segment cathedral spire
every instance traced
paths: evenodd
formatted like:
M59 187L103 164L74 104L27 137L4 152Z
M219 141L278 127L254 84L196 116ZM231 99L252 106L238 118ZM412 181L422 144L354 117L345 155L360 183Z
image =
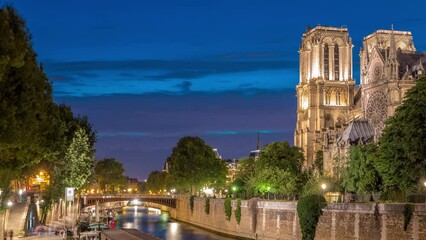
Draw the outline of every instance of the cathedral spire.
M396 58L396 48L394 32L393 23L391 26L390 46L389 53L389 57L391 61L395 60Z
M390 43L388 60L389 66L389 70L390 72L389 77L393 79L397 79L398 77L398 64L396 50L396 46L394 32L393 23L391 26L391 30Z
M257 148L255 149L260 150L260 132L258 132L257 144Z

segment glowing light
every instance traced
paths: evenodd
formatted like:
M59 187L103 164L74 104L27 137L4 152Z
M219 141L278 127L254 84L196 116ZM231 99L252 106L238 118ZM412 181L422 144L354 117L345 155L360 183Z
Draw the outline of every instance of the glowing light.
M174 222L170 223L170 231L172 235L176 235L178 231L178 224L179 223Z
M323 183L321 186L321 187L324 191L326 188L326 184Z
M130 188L129 187L128 192L131 192L133 190Z
M141 205L141 201L137 200L139 199L135 199L131 201L131 204L134 205Z
M212 188L203 188L203 192L208 196L214 195L214 189Z
M19 191L19 195L22 195L23 191L21 188Z

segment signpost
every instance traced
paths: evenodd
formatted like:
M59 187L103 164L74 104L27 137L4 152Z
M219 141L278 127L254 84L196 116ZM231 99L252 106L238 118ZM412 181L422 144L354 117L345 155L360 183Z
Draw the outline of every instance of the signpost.
M74 188L65 188L65 207L64 224L64 239L68 238L67 237L66 222L66 206L68 202L70 202L71 210L71 231L74 232L73 230L74 228L73 209L74 195Z

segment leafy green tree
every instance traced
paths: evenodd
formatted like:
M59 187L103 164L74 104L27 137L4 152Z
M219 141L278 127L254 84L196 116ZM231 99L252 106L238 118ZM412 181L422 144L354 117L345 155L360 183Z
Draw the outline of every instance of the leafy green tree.
M167 183L168 174L166 172L154 171L150 173L148 178L147 180L147 184L148 190L154 193L157 193L162 191L168 188Z
M17 178L25 171L41 161L45 157L46 151L46 141L48 141L44 134L49 127L48 108L52 101L51 86L44 72L42 67L38 66L36 55L33 50L31 44L31 36L26 28L24 20L21 18L13 7L7 6L0 9L0 34L1 38L0 45L0 157L0 168L8 170L13 176L13 178ZM7 179L1 178L2 185L7 185Z
M236 186L239 191L242 191L249 195L254 194L253 188L247 184L255 175L255 158L253 157L248 157L239 160L237 166L237 171L235 175L235 179L233 183L232 182L232 186ZM229 191L231 190L230 188Z
M189 188L194 195L202 186L222 185L226 182L227 167L224 161L216 158L212 148L205 143L201 138L197 137L186 136L180 139L176 146L173 150L167 161L168 161L170 168L170 176L177 186L189 190Z
M417 81L416 85L407 92L402 105L397 108L395 115L388 119L381 140L380 138L379 157L377 164L377 168L383 179L384 186L385 190L395 190L407 193L415 192L424 187L420 181L426 177L426 87L426 76L424 76Z
M342 185L348 191L361 193L376 192L381 190L382 182L381 178L376 168L375 161L377 157L377 146L373 143L369 143L365 145L362 144L356 145L350 147L348 161L346 169L344 169Z
M255 191L263 194L267 192L290 195L291 194L296 194L298 189L301 189L307 177L306 173L302 170L304 159L303 155L299 149L299 148L290 146L288 142L275 142L270 144L265 147L264 151L260 154L259 158L255 163L255 174L248 182L248 186Z
M118 162L115 158L105 158L96 162L95 161L94 172L94 176L100 188L106 192L110 190L113 192L116 187L121 186L125 184L125 179L124 175L125 170L123 167L122 163Z

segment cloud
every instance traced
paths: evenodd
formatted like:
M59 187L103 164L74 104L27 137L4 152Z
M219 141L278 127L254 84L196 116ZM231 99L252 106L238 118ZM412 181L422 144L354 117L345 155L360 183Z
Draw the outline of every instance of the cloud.
M181 89L182 92L190 92L190 87L191 89L192 83L189 81L183 81L183 82L175 86L180 89Z
M299 64L297 59L293 60L270 60L266 61L262 60L240 61L207 61L193 59L195 60L127 60L105 61L86 61L64 62L46 62L45 67L47 72L52 73L52 75L68 76L72 76L76 73L84 77L98 77L91 72L104 72L119 71L118 75L122 75L124 71L128 74L137 72L150 71L155 71L158 73L145 75L141 80L154 80L183 79L193 79L211 75L235 73L284 69L297 71Z

